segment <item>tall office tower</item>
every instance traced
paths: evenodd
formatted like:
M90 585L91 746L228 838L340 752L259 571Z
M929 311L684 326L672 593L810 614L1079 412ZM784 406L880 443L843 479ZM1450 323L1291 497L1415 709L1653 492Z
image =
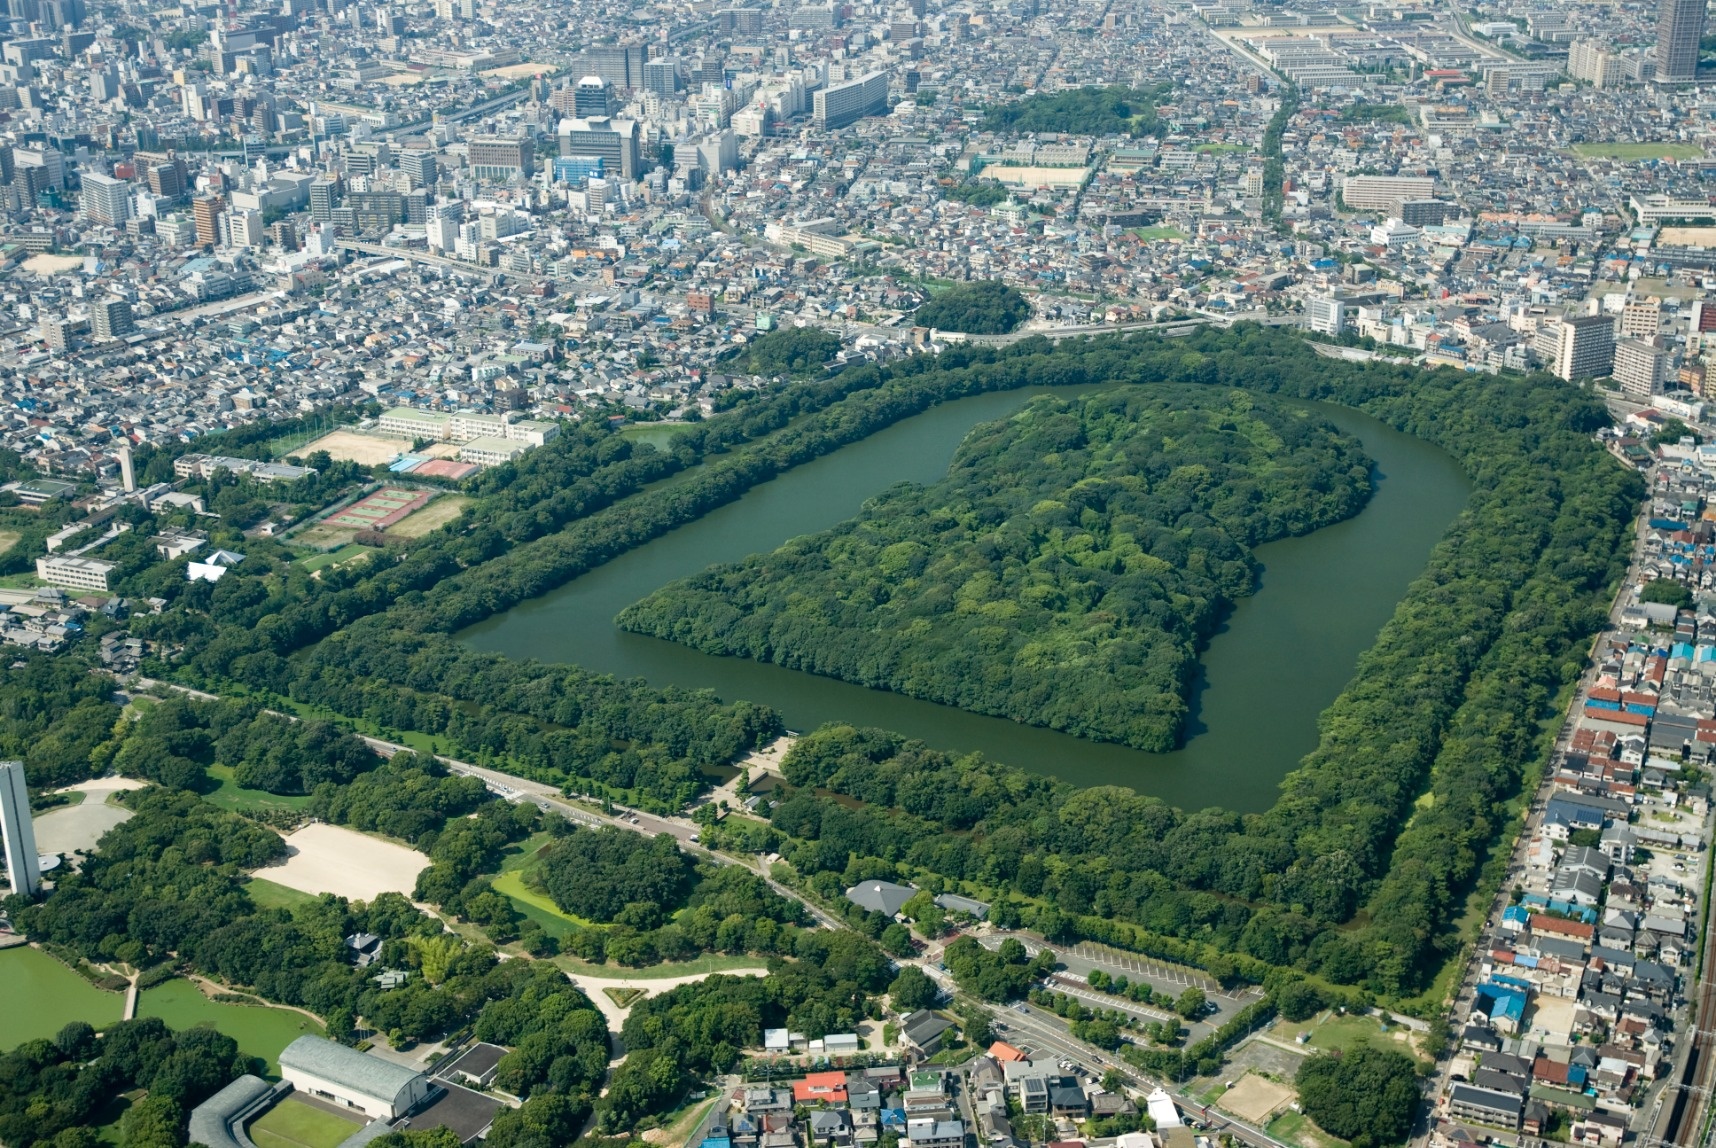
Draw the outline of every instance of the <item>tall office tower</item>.
M81 176L83 213L88 220L121 228L131 216L131 188L129 182L98 173L85 173Z
M1706 23L1707 0L1661 0L1658 11L1658 36L1656 50L1656 77L1659 81L1676 82L1693 80L1696 75L1701 41Z
M573 115L578 118L605 117L612 114L611 85L600 76L586 76L578 81L573 90Z
M617 88L634 89L643 87L643 68L645 61L645 48L640 45L619 47L592 48L574 61L581 74L593 74L608 81Z
M33 897L40 888L40 873L23 765L20 761L0 762L0 830L11 889L14 894Z
M111 297L90 304L90 318L93 336L98 341L109 341L122 338L134 330L132 313L129 303L121 298Z
M604 176L629 180L637 178L642 162L640 150L638 125L636 121L603 117L564 119L559 126L559 152L562 157L593 157L602 160Z
M194 199L193 204L193 217L195 224L198 244L202 246L217 246L221 240L220 218L226 212L226 203L222 196L215 195Z

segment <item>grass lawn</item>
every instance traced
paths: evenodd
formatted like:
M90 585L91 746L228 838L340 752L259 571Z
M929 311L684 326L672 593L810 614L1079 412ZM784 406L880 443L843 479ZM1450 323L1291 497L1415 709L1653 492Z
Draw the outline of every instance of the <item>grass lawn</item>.
M319 899L310 894L259 878L254 878L245 884L246 891L257 906L263 909L284 908L290 910L300 905L314 903Z
M1239 153L1248 152L1252 150L1248 145L1220 143L1206 143L1195 146L1194 151L1207 154Z
M690 424L678 423L632 423L621 427L620 434L630 441L649 444L660 450L667 450L674 439Z
M406 538L419 538L456 519L464 508L471 500L464 495L441 495L426 506L387 529L388 534Z
M33 573L25 572L0 576L0 588L9 589L36 589L45 584Z
M602 991L619 1008L628 1008L645 995L645 989L629 987L625 988L605 987Z
M16 545L21 538L21 532L7 530L0 530L0 553L4 553Z
M259 1148L335 1148L362 1125L288 1097L250 1124L248 1132Z
M1412 1030L1400 1025L1392 1025L1385 1033L1378 1018L1358 1015L1339 1016L1326 1011L1306 1022L1298 1024L1280 1022L1274 1032L1275 1037L1285 1042L1295 1041L1301 1032L1310 1030L1309 1049L1345 1051L1365 1042L1399 1049L1417 1057L1417 1048L1411 1041Z
M271 440L267 448L274 460L282 460L299 451L303 447L328 434L328 427L318 427L314 429L300 431Z
M1701 157L1704 153L1703 148L1696 144L1672 142L1648 143L1615 142L1575 144L1571 149L1575 154L1589 158L1602 158L1625 161L1640 161L1659 158L1674 159L1693 159Z
M523 916L538 923L548 935L556 937L564 936L577 928L590 926L591 922L563 911L546 895L532 890L524 884L522 871L516 869L501 874L492 881L496 891L508 897Z
M214 791L203 796L205 800L221 808L237 812L268 809L287 810L300 810L311 802L310 796L281 796L259 790L244 788L235 783L232 767L214 765L207 768L208 774L220 784Z
M352 544L348 544L335 551L318 554L299 560L297 564L302 568L312 573L320 569L365 557L371 553L373 548Z
M1186 237L1182 231L1170 226L1156 225L1152 226L1131 229L1132 233L1142 240L1149 241L1170 239L1183 241Z
M1343 1143L1320 1129L1307 1117L1301 1113L1289 1110L1274 1119L1265 1130L1269 1136L1282 1142L1299 1145L1303 1148L1326 1148Z

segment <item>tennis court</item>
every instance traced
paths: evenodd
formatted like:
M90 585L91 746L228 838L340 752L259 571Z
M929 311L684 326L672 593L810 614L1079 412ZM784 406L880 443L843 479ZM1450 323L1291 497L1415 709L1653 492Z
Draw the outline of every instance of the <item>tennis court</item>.
M432 492L387 488L367 496L324 520L329 525L350 527L363 530L384 530L427 504L432 496Z

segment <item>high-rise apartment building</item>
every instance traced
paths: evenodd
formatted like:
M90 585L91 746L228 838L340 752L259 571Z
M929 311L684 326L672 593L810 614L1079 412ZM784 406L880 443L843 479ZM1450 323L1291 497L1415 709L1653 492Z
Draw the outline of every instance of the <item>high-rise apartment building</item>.
M832 85L813 94L813 118L816 129L824 131L837 130L864 118L886 112L889 78L886 72L873 72L848 82Z
M313 220L320 222L329 221L338 202L338 186L335 181L323 178L317 178L310 184L309 191L310 214Z
M217 246L221 239L220 221L227 208L223 197L215 195L196 198L193 202L193 218L195 222L197 241L200 246Z
M1353 175L1345 177L1341 189L1342 200L1348 210L1357 211L1392 210L1398 200L1432 198L1434 191L1434 179L1430 177Z
M1659 0L1656 54L1656 79L1668 83L1690 81L1696 77L1701 41L1706 26L1707 0Z
M260 211L250 210L239 210L232 213L229 227L231 247L262 248L266 239L266 229L263 215Z
M0 762L0 839L3 843L10 888L13 894L30 897L40 890L40 869L23 764L18 761Z
M1615 353L1614 320L1610 315L1567 316L1559 323L1552 373L1567 381L1590 378L1602 378L1610 375Z
M163 162L149 165L146 170L146 178L151 193L156 196L177 200L185 194L187 185L185 165L181 161Z
M642 69L642 86L645 91L653 92L665 98L671 98L678 92L680 79L677 61L672 59L647 60Z
M400 170L408 176L412 188L433 188L437 184L439 176L438 160L435 153L426 149L413 149L401 152L398 162Z
M100 342L119 339L133 332L134 324L130 303L118 297L109 297L90 304L90 319L93 337Z
M1629 300L1624 306L1621 318L1620 331L1621 336L1650 339L1659 333L1661 318L1661 303L1659 299L1652 298L1641 300Z
M126 181L94 172L81 175L82 195L82 212L87 219L115 227L123 227L132 214L131 185Z
M1669 355L1658 336L1643 339L1624 337L1615 343L1613 361L1613 378L1623 392L1636 398L1648 400L1652 396L1661 394L1668 376Z

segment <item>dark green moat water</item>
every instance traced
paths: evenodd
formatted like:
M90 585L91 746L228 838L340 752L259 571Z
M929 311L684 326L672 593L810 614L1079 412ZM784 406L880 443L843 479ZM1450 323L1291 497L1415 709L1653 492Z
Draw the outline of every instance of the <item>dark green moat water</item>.
M460 636L475 647L516 657L565 662L661 684L713 689L726 699L750 699L776 707L792 729L807 730L833 720L886 727L953 751L971 751L1082 785L1122 784L1193 810L1212 805L1253 812L1273 804L1280 781L1317 742L1317 716L1336 697L1471 492L1468 481L1448 454L1356 411L1328 404L1305 404L1357 438L1376 463L1374 496L1357 517L1304 537L1264 544L1255 553L1265 568L1259 592L1241 601L1204 653L1187 742L1174 753L1148 754L743 659L712 657L663 640L623 633L612 622L621 609L676 578L775 547L792 537L825 529L854 515L865 500L898 481L931 482L942 477L958 444L975 424L1008 415L1040 393L1074 394L1104 387L1030 389L977 396L942 405L758 487L739 500L551 592L468 629Z

